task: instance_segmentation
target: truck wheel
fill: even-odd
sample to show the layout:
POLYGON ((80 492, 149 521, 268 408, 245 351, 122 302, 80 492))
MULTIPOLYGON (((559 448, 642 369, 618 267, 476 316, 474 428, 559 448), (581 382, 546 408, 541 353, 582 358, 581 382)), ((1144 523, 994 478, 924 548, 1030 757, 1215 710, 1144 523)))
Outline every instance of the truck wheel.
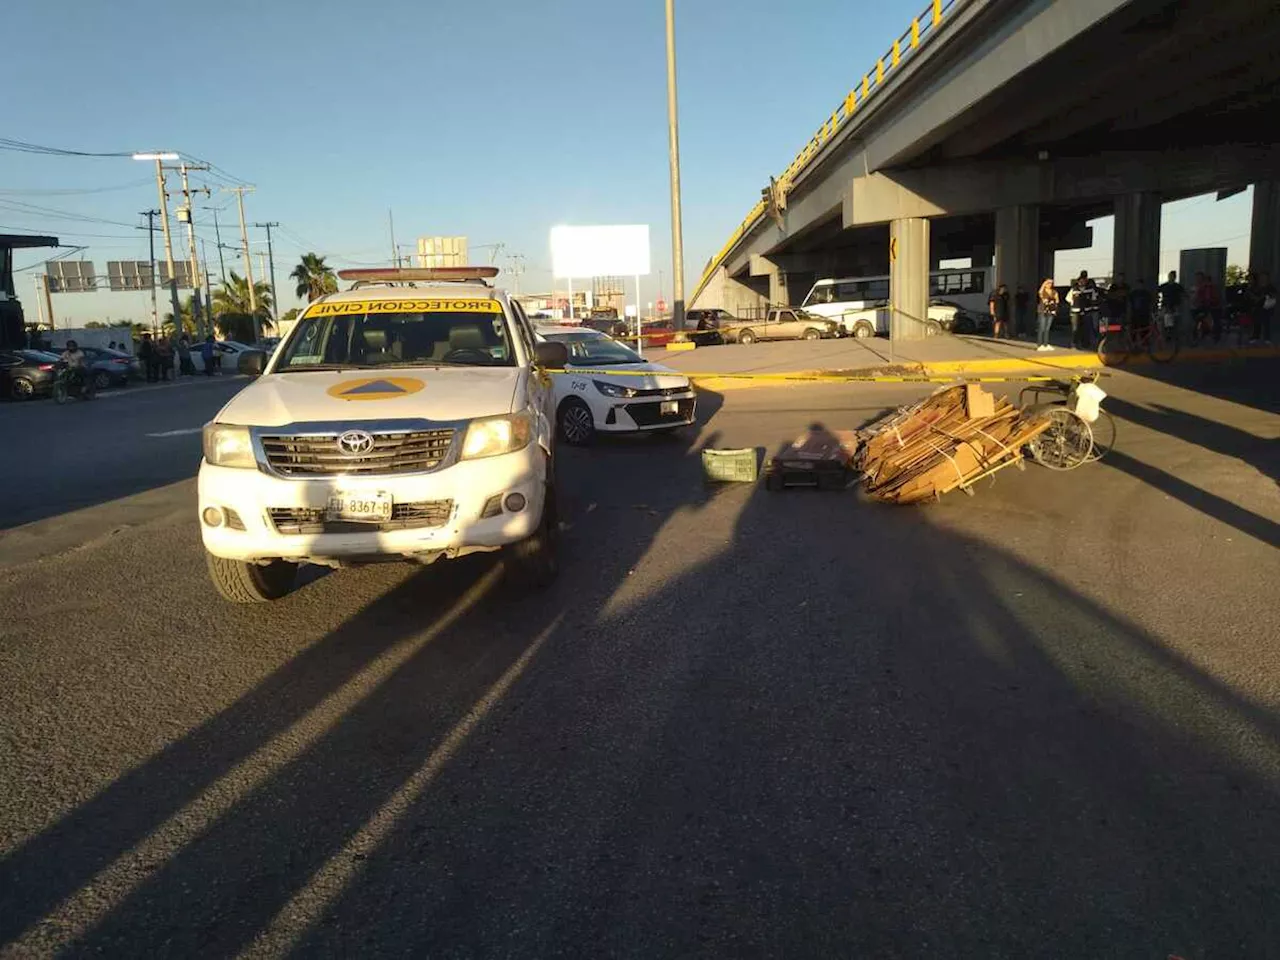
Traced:
POLYGON ((740 332, 738 338, 738 342, 743 345, 749 345, 756 342, 757 338, 753 331, 749 329, 745 329, 740 332))
POLYGON ((943 332, 942 324, 937 321, 930 319, 925 321, 924 328, 926 337, 940 336, 943 332))
POLYGON ((803 339, 811 341, 821 339, 821 332, 814 328, 807 328, 803 334, 803 339))
POLYGON ((507 548, 508 554, 508 569, 518 584, 524 587, 542 589, 550 586, 555 580, 559 571, 558 553, 559 527, 557 500, 554 486, 547 485, 542 516, 537 530, 532 536, 507 548))
POLYGON ((855 324, 853 332, 854 337, 859 339, 872 338, 875 334, 874 327, 868 323, 864 321, 855 324))
POLYGON ((263 565, 221 558, 206 552, 207 568, 217 592, 227 601, 239 604, 247 604, 272 601, 282 598, 293 589, 298 564, 279 560, 263 565))

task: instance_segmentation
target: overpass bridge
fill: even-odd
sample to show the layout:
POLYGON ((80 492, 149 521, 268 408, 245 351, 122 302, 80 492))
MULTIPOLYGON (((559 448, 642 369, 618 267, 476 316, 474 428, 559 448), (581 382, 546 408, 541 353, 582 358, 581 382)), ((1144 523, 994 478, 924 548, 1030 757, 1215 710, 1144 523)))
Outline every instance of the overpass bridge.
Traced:
POLYGON ((690 304, 739 310, 763 303, 797 303, 819 276, 890 274, 895 338, 924 335, 908 318, 925 316, 929 271, 946 258, 972 256, 975 266, 994 265, 998 281, 1031 289, 1052 272, 1053 252, 1092 245, 1086 220, 1115 213, 1114 272, 1151 283, 1158 276, 1161 203, 1203 193, 1255 187, 1250 265, 1280 278, 1280 133, 1273 121, 1280 111, 1280 11, 1270 0, 932 0, 835 106, 789 166, 763 189, 761 198, 705 268, 690 304))

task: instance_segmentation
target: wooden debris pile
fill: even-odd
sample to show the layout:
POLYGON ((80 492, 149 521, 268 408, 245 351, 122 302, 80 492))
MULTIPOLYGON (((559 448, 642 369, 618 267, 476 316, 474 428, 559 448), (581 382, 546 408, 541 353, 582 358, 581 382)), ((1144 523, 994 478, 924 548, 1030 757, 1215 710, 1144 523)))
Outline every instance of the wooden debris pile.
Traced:
POLYGON ((924 400, 902 408, 862 433, 863 441, 856 465, 862 472, 867 491, 877 499, 895 503, 912 503, 934 498, 958 488, 968 490, 969 485, 1007 466, 1022 463, 1024 445, 1047 427, 1049 421, 1025 414, 1003 397, 992 396, 975 383, 943 388, 924 400))

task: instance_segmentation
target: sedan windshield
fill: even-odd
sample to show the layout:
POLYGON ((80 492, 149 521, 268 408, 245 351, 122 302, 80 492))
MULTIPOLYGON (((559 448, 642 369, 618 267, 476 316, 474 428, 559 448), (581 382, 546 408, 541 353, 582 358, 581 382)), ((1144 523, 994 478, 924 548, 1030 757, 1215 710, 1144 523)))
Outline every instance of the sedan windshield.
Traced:
POLYGON ((594 331, 583 331, 568 333, 544 334, 546 340, 565 344, 568 351, 570 364, 578 366, 642 363, 643 359, 628 347, 612 338, 594 331))
POLYGON ((463 309, 433 309, 386 312, 380 309, 390 304, 331 303, 312 306, 332 308, 304 318, 273 369, 278 372, 333 369, 436 365, 482 366, 511 366, 515 364, 514 350, 504 314, 496 300, 440 301, 407 301, 408 306, 455 305, 463 309), (341 312, 346 309, 369 312, 341 312))

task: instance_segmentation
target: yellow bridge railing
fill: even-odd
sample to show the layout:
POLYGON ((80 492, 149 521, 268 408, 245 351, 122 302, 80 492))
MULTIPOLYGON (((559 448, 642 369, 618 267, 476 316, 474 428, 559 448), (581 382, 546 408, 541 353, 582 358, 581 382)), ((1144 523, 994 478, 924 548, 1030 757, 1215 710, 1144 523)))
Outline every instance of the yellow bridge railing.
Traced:
MULTIPOLYGON (((849 90, 845 96, 775 182, 775 189, 784 195, 789 191, 794 180, 812 161, 833 136, 851 120, 855 114, 876 92, 882 83, 942 27, 947 15, 965 0, 931 0, 929 5, 892 44, 885 54, 878 58, 873 68, 862 75, 860 83, 849 90)), ((720 266, 737 243, 766 213, 766 202, 762 199, 748 213, 718 253, 709 261, 695 290, 695 296, 702 290, 712 273, 720 266)))

